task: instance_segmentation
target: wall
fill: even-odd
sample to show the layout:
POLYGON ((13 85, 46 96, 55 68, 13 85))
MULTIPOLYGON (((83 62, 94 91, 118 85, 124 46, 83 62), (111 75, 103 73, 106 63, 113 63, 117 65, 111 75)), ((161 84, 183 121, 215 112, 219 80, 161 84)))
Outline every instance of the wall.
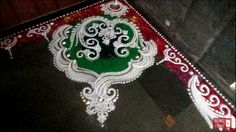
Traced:
POLYGON ((85 1, 83 0, 1 0, 0 3, 0 30, 2 30, 18 24, 28 20, 48 13, 67 6, 80 2, 85 1))

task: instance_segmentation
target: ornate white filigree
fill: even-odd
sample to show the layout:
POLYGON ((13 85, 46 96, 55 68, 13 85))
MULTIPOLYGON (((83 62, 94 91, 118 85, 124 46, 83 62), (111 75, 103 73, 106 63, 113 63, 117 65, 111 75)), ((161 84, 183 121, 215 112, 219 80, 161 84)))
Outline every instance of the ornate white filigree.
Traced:
MULTIPOLYGON (((82 90, 81 95, 84 101, 88 105, 86 111, 89 115, 97 114, 98 118, 97 119, 102 125, 107 118, 109 112, 113 111, 115 108, 114 102, 118 99, 118 91, 113 88, 108 88, 113 84, 122 84, 127 83, 134 80, 139 77, 143 70, 149 67, 154 64, 154 57, 157 53, 157 49, 156 45, 154 41, 142 42, 141 44, 142 50, 139 50, 140 57, 136 60, 132 60, 128 63, 128 67, 124 70, 119 72, 109 72, 98 74, 95 72, 88 69, 80 68, 77 64, 75 60, 72 60, 67 57, 66 54, 67 49, 63 45, 63 41, 68 37, 67 33, 72 26, 64 25, 57 30, 53 34, 52 40, 49 45, 49 49, 50 49, 54 56, 54 63, 58 69, 65 72, 66 76, 72 80, 81 82, 85 82, 89 83, 92 87, 87 87, 82 90)), ((71 37, 74 39, 75 37, 71 37)), ((80 26, 77 27, 80 28, 80 26)))
MULTIPOLYGON (((188 90, 191 97, 193 101, 205 119, 208 124, 209 124, 210 128, 213 128, 213 123, 212 123, 214 118, 230 118, 231 120, 231 127, 234 128, 235 128, 235 117, 232 115, 231 110, 228 106, 220 102, 218 95, 214 94, 211 93, 209 87, 205 84, 201 84, 199 80, 197 75, 192 75, 188 82, 188 90)), ((224 128, 218 128, 221 130, 224 128)))
POLYGON ((13 57, 11 50, 11 48, 15 46, 17 42, 17 37, 13 37, 13 39, 8 38, 2 41, 0 41, 0 48, 7 50, 9 53, 10 58, 12 59, 13 57))
POLYGON ((160 61, 155 64, 158 65, 166 61, 170 62, 176 65, 181 65, 180 70, 183 72, 187 72, 189 71, 189 67, 184 63, 183 63, 181 59, 177 57, 175 52, 170 48, 168 48, 170 47, 166 45, 166 48, 163 52, 164 58, 160 61))
MULTIPOLYGON (((65 72, 66 76, 72 80, 76 81, 89 83, 92 87, 86 87, 82 90, 81 95, 82 99, 87 105, 86 112, 90 115, 96 114, 98 118, 96 119, 103 125, 108 116, 108 113, 116 109, 114 104, 118 98, 119 95, 118 90, 109 87, 113 84, 122 84, 130 82, 134 80, 139 77, 143 70, 149 67, 154 64, 154 57, 157 53, 157 49, 156 45, 154 41, 144 41, 138 37, 142 38, 141 34, 137 31, 136 26, 132 23, 130 23, 126 20, 118 18, 114 18, 110 20, 104 17, 99 16, 95 16, 84 19, 80 24, 78 24, 74 27, 67 25, 62 26, 57 30, 53 33, 52 40, 49 45, 49 49, 50 49, 54 56, 54 63, 56 67, 60 70, 65 72), (130 54, 128 49, 133 48, 139 49, 138 51, 139 55, 133 61, 132 59, 128 62, 128 67, 125 69, 118 72, 106 72, 99 74, 89 69, 82 68, 78 66, 76 60, 70 59, 66 52, 71 49, 75 47, 80 47, 76 55, 80 58, 84 56, 88 59, 92 61, 98 59, 102 50, 102 46, 109 46, 113 47, 115 55, 119 57, 126 57, 130 54), (67 38, 69 38, 70 42, 68 50, 64 45, 67 38), (121 25, 126 26, 126 28, 122 27, 118 26, 121 25), (70 33, 70 36, 67 34, 70 33)), ((101 10, 107 15, 119 17, 122 15, 124 15, 127 10, 126 6, 119 2, 109 2, 109 3, 101 5, 102 9, 101 10)))
POLYGON ((44 37, 48 42, 49 40, 47 36, 47 34, 50 32, 51 28, 51 24, 45 24, 47 25, 43 25, 37 28, 32 29, 28 31, 27 36, 27 37, 31 37, 35 34, 38 34, 44 36, 44 37))
POLYGON ((112 1, 105 4, 102 4, 101 7, 101 9, 104 13, 105 14, 113 16, 119 17, 123 15, 125 15, 126 11, 127 13, 128 7, 124 5, 118 1, 112 1))
POLYGON ((74 42, 77 44, 81 43, 80 44, 86 49, 80 50, 78 51, 77 56, 80 58, 84 56, 89 60, 93 61, 99 58, 101 50, 101 44, 99 40, 100 37, 101 39, 103 44, 108 45, 113 45, 114 47, 114 53, 119 57, 126 57, 129 55, 129 51, 126 48, 130 47, 133 48, 138 46, 138 33, 136 29, 135 30, 135 25, 131 23, 128 23, 127 20, 122 19, 118 18, 117 19, 109 20, 106 18, 100 16, 96 16, 94 17, 90 17, 86 19, 78 26, 74 29, 72 35, 74 36, 72 42, 74 42), (122 29, 118 26, 116 26, 120 24, 127 25, 133 33, 132 39, 128 35, 128 31, 123 29, 122 29), (95 24, 94 21, 99 21, 95 24), (90 24, 92 26, 87 26, 90 24))

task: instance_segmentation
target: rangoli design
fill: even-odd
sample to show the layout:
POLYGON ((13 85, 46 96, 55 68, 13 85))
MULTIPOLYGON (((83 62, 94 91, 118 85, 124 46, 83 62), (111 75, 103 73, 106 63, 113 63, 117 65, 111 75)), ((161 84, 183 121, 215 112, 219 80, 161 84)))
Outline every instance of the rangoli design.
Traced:
POLYGON ((109 3, 101 5, 101 9, 107 16, 94 16, 86 18, 79 23, 73 26, 69 25, 63 25, 53 33, 52 41, 50 42, 49 47, 54 56, 54 63, 60 70, 65 72, 68 78, 76 81, 89 83, 92 87, 85 87, 80 94, 87 106, 86 112, 90 115, 96 114, 98 117, 97 119, 102 125, 107 118, 109 112, 115 110, 115 103, 119 96, 118 91, 111 87, 112 84, 123 84, 134 80, 139 77, 143 70, 154 64, 154 57, 157 53, 156 43, 153 40, 145 41, 135 25, 127 20, 120 18, 127 11, 127 7, 119 2, 109 2, 109 3))
MULTIPOLYGON (((188 93, 190 97, 210 127, 215 128, 213 122, 214 118, 226 118, 231 120, 228 130, 235 131, 235 121, 236 113, 235 106, 227 100, 217 88, 188 60, 171 44, 137 11, 125 0, 113 1, 103 0, 89 6, 55 18, 24 30, 12 35, 0 39, 0 49, 7 50, 12 58, 11 49, 18 43, 23 43, 27 41, 32 42, 38 39, 43 38, 49 41, 49 49, 53 55, 54 59, 54 64, 59 70, 64 72, 68 78, 75 81, 88 83, 89 87, 84 87, 80 94, 82 99, 86 105, 86 112, 90 115, 96 115, 99 122, 103 127, 110 112, 115 110, 115 103, 118 99, 119 95, 118 89, 113 88, 112 85, 117 84, 124 84, 133 81, 139 77, 143 71, 154 64, 159 65, 164 65, 179 77, 185 85, 188 93), (155 62, 156 57, 162 60, 155 62)), ((219 127, 220 132, 224 130, 225 126, 219 127)))

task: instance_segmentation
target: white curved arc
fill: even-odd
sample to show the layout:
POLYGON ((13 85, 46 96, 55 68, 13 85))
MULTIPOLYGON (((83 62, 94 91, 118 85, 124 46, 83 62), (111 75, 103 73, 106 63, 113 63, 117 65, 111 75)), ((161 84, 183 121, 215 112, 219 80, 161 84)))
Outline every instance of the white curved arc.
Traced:
POLYGON ((62 26, 57 30, 53 33, 53 38, 49 45, 49 48, 52 53, 53 53, 54 57, 54 63, 55 63, 57 68, 62 71, 65 71, 67 76, 71 79, 77 81, 87 82, 91 84, 97 78, 98 74, 92 71, 86 71, 85 69, 77 67, 77 63, 76 62, 71 60, 67 57, 65 52, 66 52, 67 49, 62 46, 62 42, 67 38, 67 31, 73 26, 65 25, 63 26, 62 26), (85 77, 88 75, 90 77, 85 77))
POLYGON ((72 61, 69 66, 68 69, 67 73, 66 73, 72 80, 77 81, 84 82, 88 82, 90 84, 94 82, 97 78, 98 76, 95 72, 91 71, 88 71, 82 68, 78 68, 77 65, 76 61, 72 61))
POLYGON ((58 53, 57 52, 63 48, 62 43, 67 37, 67 33, 69 30, 70 29, 73 27, 69 25, 64 25, 60 27, 53 33, 51 42, 49 44, 49 49, 54 55, 58 53))

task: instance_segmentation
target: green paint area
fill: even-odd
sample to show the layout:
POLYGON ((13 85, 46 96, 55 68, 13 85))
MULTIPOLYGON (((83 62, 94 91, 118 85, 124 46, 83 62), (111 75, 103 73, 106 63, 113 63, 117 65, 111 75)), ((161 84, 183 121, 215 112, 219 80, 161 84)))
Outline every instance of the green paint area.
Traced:
MULTIPOLYGON (((76 44, 75 42, 71 44, 71 38, 69 38, 65 40, 67 44, 63 46, 67 48, 68 48, 72 45, 71 49, 67 51, 67 55, 70 55, 69 59, 76 60, 76 61, 79 67, 91 70, 99 74, 101 73, 112 72, 117 72, 125 70, 128 66, 130 61, 133 60, 137 60, 136 56, 139 56, 139 52, 137 47, 135 48, 125 48, 129 51, 129 55, 126 57, 118 57, 114 52, 114 47, 112 43, 117 39, 111 40, 109 45, 106 45, 102 43, 102 38, 97 36, 95 38, 98 40, 100 45, 102 49, 100 53, 100 57, 98 59, 91 61, 87 59, 84 55, 81 58, 77 57, 77 53, 79 50, 83 50, 87 49, 83 47, 80 42, 76 44)), ((127 31, 127 34, 129 38, 130 39, 124 40, 125 43, 131 41, 134 34, 132 30, 128 25, 121 23, 122 24, 117 24, 116 26, 122 29, 127 31)), ((90 27, 93 23, 97 23, 97 24, 101 23, 101 21, 95 21, 93 22, 88 24, 90 27)), ((138 47, 140 47, 141 43, 139 38, 138 41, 138 47)), ((69 35, 70 37, 74 34, 70 32, 69 35)))
POLYGON ((96 72, 100 74, 100 73, 109 72, 116 72, 125 70, 128 66, 128 62, 132 59, 134 60, 136 56, 137 55, 138 55, 137 49, 131 49, 130 52, 129 56, 124 58, 118 58, 120 57, 113 56, 108 59, 102 58, 92 61, 87 60, 85 57, 79 59, 77 58, 76 60, 79 66, 80 67, 84 68, 89 69, 96 72))

